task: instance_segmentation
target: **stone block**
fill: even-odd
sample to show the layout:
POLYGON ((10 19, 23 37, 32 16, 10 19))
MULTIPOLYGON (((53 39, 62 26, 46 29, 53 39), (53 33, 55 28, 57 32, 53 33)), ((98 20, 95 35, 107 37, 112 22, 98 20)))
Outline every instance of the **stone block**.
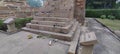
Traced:
POLYGON ((95 33, 93 32, 88 32, 90 33, 85 33, 80 36, 80 44, 82 45, 86 45, 84 46, 89 45, 93 45, 97 43, 97 39, 95 33))
POLYGON ((63 22, 68 22, 72 20, 73 19, 65 18, 53 17, 34 17, 34 20, 45 21, 50 21, 63 22))
POLYGON ((75 32, 73 41, 71 41, 70 46, 68 52, 68 54, 76 54, 77 47, 80 34, 80 29, 78 25, 76 32, 75 32))
POLYGON ((72 35, 59 33, 52 32, 40 30, 31 29, 26 27, 25 27, 21 29, 25 30, 23 31, 27 31, 35 33, 45 35, 43 36, 48 36, 49 37, 58 39, 67 41, 71 41, 72 36, 71 38, 72 35))
POLYGON ((93 54, 93 45, 89 46, 82 46, 81 51, 82 52, 78 54, 93 54))
POLYGON ((75 54, 76 53, 77 43, 78 42, 71 42, 68 52, 68 54, 75 54))
POLYGON ((27 23, 26 26, 27 28, 31 28, 30 24, 32 23, 27 23))
POLYGON ((39 30, 39 26, 36 24, 29 24, 30 28, 39 30))
POLYGON ((17 30, 17 28, 15 26, 15 20, 13 18, 9 18, 7 19, 3 22, 3 23, 7 24, 7 28, 8 28, 7 32, 16 32, 17 30))

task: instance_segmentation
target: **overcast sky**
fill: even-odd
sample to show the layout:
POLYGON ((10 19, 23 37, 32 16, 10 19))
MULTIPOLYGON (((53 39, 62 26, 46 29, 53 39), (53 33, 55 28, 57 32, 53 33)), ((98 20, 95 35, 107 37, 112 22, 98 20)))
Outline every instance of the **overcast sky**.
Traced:
POLYGON ((120 0, 116 1, 119 2, 120 2, 120 0))
POLYGON ((120 0, 117 0, 119 1, 120 1, 120 0))

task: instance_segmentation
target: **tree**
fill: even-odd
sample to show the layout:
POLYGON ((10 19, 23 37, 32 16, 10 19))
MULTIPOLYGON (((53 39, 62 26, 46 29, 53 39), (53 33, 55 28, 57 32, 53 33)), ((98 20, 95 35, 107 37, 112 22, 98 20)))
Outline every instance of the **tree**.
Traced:
POLYGON ((116 8, 120 9, 120 3, 119 1, 116 5, 116 8))
POLYGON ((99 8, 103 9, 104 7, 104 9, 111 8, 115 8, 116 2, 116 0, 87 0, 86 7, 88 8, 101 9, 99 8))
POLYGON ((43 1, 45 0, 27 0, 27 4, 31 7, 33 12, 32 15, 34 15, 34 8, 38 8, 43 6, 43 1))
POLYGON ((4 0, 1 0, 0 2, 0 6, 4 6, 5 2, 4 4, 4 0))
POLYGON ((32 7, 34 8, 43 6, 43 0, 27 0, 27 4, 31 5, 29 6, 32 7))

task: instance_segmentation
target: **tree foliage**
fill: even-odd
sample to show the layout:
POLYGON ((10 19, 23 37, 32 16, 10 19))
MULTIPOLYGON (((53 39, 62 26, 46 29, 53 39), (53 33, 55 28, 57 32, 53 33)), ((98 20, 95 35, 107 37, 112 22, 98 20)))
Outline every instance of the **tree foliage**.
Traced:
POLYGON ((120 3, 119 1, 116 5, 116 8, 120 9, 120 3))
POLYGON ((86 3, 87 1, 86 6, 87 8, 92 9, 104 9, 102 8, 106 9, 110 8, 114 8, 116 4, 116 0, 87 0, 86 3))
POLYGON ((30 7, 39 7, 43 6, 43 0, 27 0, 27 5, 28 3, 30 7))

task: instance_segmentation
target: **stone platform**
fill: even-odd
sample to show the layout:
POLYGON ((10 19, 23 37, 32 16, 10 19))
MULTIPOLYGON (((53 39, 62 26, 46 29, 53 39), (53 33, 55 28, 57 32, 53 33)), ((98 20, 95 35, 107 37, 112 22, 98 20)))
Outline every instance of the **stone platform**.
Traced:
POLYGON ((75 19, 70 18, 66 18, 52 17, 36 17, 30 22, 32 23, 28 23, 27 22, 26 27, 22 28, 23 30, 32 32, 46 36, 50 36, 50 37, 58 39, 67 41, 71 41, 73 38, 79 24, 75 19))
POLYGON ((62 40, 68 41, 72 41, 72 40, 75 35, 75 33, 79 24, 75 18, 74 17, 74 7, 75 9, 74 4, 74 0, 47 0, 44 2, 44 6, 40 8, 39 12, 35 14, 33 18, 35 18, 30 22, 32 23, 29 23, 25 26, 27 27, 22 28, 23 30, 32 32, 44 35, 45 36, 50 36, 50 37, 62 40))

